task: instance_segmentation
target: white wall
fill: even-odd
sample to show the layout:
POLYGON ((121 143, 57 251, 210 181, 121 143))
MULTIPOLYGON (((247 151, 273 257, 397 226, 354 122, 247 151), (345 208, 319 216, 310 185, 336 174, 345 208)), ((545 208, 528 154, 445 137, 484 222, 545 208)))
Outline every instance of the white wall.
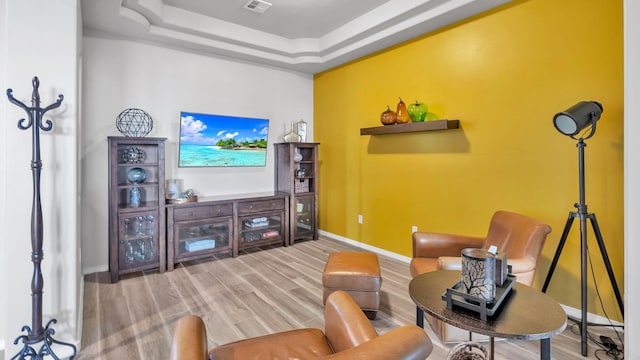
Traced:
MULTIPOLYGON (((4 91, 12 87, 15 98, 31 106, 32 78, 38 75, 40 82, 41 107, 47 106, 57 99, 58 93, 65 96, 62 107, 46 113, 45 118, 53 120, 54 128, 49 132, 41 132, 41 154, 43 166, 41 183, 42 195, 44 258, 42 263, 43 281, 43 326, 53 317, 59 321, 54 325, 55 339, 67 342, 77 342, 78 300, 80 296, 80 280, 77 225, 78 214, 77 173, 78 108, 79 104, 78 83, 78 19, 80 15, 77 0, 42 1, 38 0, 0 0, 0 154, 0 223, 0 330, 0 354, 3 343, 6 348, 5 357, 9 358, 19 351, 21 347, 12 345, 15 338, 26 333, 20 331, 23 325, 31 326, 31 282, 33 267, 31 260, 31 238, 32 174, 30 170, 31 152, 31 129, 21 130, 17 128, 18 120, 26 117, 26 113, 8 101, 4 91)), ((69 354, 60 350, 59 355, 69 354)))
POLYGON ((120 135, 115 125, 117 115, 125 109, 133 107, 144 109, 154 119, 154 128, 148 136, 167 137, 166 177, 183 179, 185 188, 194 188, 199 195, 230 194, 273 190, 274 165, 273 146, 269 146, 266 167, 248 168, 177 168, 177 147, 180 111, 266 118, 270 119, 269 143, 279 142, 291 122, 303 118, 313 128, 313 79, 311 75, 292 72, 220 58, 214 58, 143 43, 84 35, 83 50, 83 77, 82 182, 83 186, 82 203, 83 222, 82 239, 82 256, 84 273, 108 270, 108 221, 107 136, 120 135))
POLYGON ((640 87, 640 24, 637 20, 640 16, 640 3, 636 0, 624 0, 625 70, 625 123, 624 143, 625 163, 625 278, 624 283, 625 295, 625 359, 640 359, 640 344, 637 340, 640 333, 640 292, 637 277, 630 274, 640 274, 640 263, 638 259, 640 252, 640 192, 640 162, 634 157, 637 150, 637 140, 640 136, 640 87))
MULTIPOLYGON (((6 173, 4 170, 0 176, 0 264, 7 262, 6 255, 8 252, 9 248, 3 236, 6 226, 6 206, 1 205, 6 203, 6 173)), ((6 73, 6 66, 7 56, 1 54, 7 54, 7 43, 6 38, 7 30, 6 26, 0 25, 0 90, 6 89, 6 82, 3 77, 6 73)), ((0 144, 7 144, 6 143, 7 104, 4 100, 0 102, 0 144)), ((0 291, 0 324, 6 324, 6 314, 8 295, 9 291, 0 291)), ((0 325, 0 359, 4 359, 4 349, 7 335, 6 334, 6 326, 0 325)), ((2 265, 0 265, 0 289, 8 289, 8 273, 2 265)), ((2 145, 0 145, 0 169, 7 169, 6 160, 6 148, 2 145)), ((0 18, 2 21, 0 24, 5 24, 4 20, 7 15, 6 4, 6 0, 0 0, 0 18)))

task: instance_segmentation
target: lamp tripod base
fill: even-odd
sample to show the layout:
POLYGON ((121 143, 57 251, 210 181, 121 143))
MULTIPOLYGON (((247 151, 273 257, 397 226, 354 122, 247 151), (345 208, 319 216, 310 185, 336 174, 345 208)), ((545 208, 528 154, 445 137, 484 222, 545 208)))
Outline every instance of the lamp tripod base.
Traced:
POLYGON ((14 340, 14 345, 17 345, 21 340, 23 344, 23 349, 10 359, 12 360, 23 359, 40 360, 47 356, 50 356, 54 359, 58 360, 60 359, 53 350, 51 346, 54 344, 71 348, 73 354, 67 357, 72 360, 76 355, 76 347, 72 344, 59 341, 54 339, 53 336, 56 332, 49 326, 56 323, 57 319, 52 319, 47 324, 40 335, 34 335, 29 326, 23 326, 22 331, 27 333, 27 335, 22 335, 14 340), (39 350, 36 351, 36 346, 41 343, 42 343, 39 350))
POLYGON ((587 319, 587 254, 588 250, 587 241, 586 220, 589 219, 596 237, 602 257, 622 315, 624 319, 624 308, 623 301, 602 237, 595 214, 586 212, 586 205, 575 204, 579 211, 577 212, 570 212, 558 246, 542 289, 545 294, 557 264, 573 222, 576 217, 580 217, 581 253, 581 324, 580 328, 581 336, 581 352, 583 356, 587 356, 588 352, 587 347, 587 342, 588 338, 587 329, 588 324, 587 319))

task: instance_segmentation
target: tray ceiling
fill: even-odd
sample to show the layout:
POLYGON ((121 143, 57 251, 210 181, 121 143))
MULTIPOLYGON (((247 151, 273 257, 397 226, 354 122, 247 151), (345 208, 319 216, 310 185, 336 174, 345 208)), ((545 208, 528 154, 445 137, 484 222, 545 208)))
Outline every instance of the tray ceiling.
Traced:
POLYGON ((91 36, 115 36, 128 39, 148 41, 212 55, 230 57, 307 73, 317 73, 429 32, 510 1, 507 0, 268 0, 271 5, 262 15, 244 8, 248 0, 81 0, 84 33, 91 36))

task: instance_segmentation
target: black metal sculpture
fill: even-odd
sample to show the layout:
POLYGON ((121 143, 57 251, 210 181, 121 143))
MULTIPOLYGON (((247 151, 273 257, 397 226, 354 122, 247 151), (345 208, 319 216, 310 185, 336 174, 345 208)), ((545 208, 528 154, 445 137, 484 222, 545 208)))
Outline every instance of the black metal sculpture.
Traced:
POLYGON ((43 259, 43 224, 40 194, 40 176, 42 165, 40 154, 40 143, 39 130, 50 131, 53 125, 50 119, 43 122, 43 115, 48 111, 60 106, 64 97, 60 94, 56 102, 44 108, 40 108, 39 79, 35 76, 32 81, 33 88, 31 108, 12 96, 12 88, 6 91, 9 101, 25 110, 29 116, 27 121, 24 117, 18 121, 18 128, 22 130, 32 129, 32 154, 31 167, 33 179, 33 193, 31 235, 32 254, 31 258, 34 270, 31 284, 32 294, 32 326, 24 325, 21 331, 27 333, 16 338, 13 345, 17 345, 22 340, 23 346, 22 350, 10 359, 41 359, 46 356, 51 356, 55 359, 59 359, 51 347, 53 343, 72 348, 73 353, 69 358, 74 359, 76 352, 76 347, 72 344, 57 341, 53 337, 55 331, 50 326, 56 323, 57 319, 51 319, 43 328, 42 321, 42 310, 43 278, 41 268, 41 263, 43 259), (40 349, 36 351, 35 347, 42 342, 40 349))

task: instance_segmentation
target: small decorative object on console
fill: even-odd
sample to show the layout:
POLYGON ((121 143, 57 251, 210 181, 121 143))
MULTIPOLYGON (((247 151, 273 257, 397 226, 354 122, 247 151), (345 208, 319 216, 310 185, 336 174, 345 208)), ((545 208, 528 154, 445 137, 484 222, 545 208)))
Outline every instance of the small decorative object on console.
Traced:
POLYGON ((182 191, 182 179, 168 179, 166 182, 166 199, 177 199, 179 198, 182 191))
POLYGON ((125 137, 143 137, 149 134, 153 127, 153 121, 150 115, 143 110, 135 108, 131 108, 123 111, 116 117, 116 127, 125 137))
POLYGON ((188 189, 179 194, 181 195, 176 199, 166 199, 166 202, 170 204, 176 204, 193 202, 197 202, 198 198, 193 189, 188 189))

